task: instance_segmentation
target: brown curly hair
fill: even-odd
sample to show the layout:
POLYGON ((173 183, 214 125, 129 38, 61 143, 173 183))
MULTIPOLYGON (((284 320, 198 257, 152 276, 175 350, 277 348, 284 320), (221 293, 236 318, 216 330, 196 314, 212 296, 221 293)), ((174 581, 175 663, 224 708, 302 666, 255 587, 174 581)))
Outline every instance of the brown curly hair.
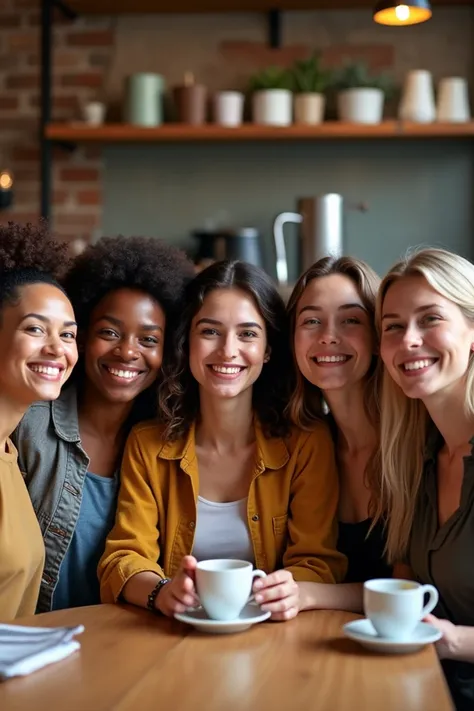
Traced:
POLYGON ((284 303, 271 278, 260 268, 246 262, 225 260, 212 264, 197 275, 186 288, 185 305, 174 335, 174 356, 159 389, 159 399, 160 413, 167 426, 163 436, 165 440, 175 440, 185 435, 199 413, 199 392, 198 385, 191 372, 189 364, 189 339, 192 320, 201 307, 207 295, 215 289, 240 289, 251 296, 265 323, 267 341, 271 356, 253 386, 253 408, 263 428, 266 437, 282 437, 289 433, 290 425, 285 413, 292 381, 291 353, 289 345, 288 322, 284 303))
POLYGON ((41 221, 36 225, 31 223, 21 224, 10 222, 6 225, 0 225, 0 310, 6 304, 14 304, 18 302, 20 288, 29 284, 40 283, 49 283, 64 291, 59 281, 67 268, 69 261, 67 244, 55 240, 50 232, 46 221, 41 221))

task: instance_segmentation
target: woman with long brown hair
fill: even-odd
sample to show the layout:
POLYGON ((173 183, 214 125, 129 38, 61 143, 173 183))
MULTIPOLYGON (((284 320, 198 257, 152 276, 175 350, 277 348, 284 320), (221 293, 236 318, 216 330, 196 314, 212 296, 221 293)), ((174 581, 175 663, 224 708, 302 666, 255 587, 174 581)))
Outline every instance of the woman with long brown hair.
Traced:
POLYGON ((176 334, 174 366, 162 386, 161 413, 167 424, 150 423, 137 426, 129 437, 124 456, 116 522, 99 565, 103 602, 126 601, 171 616, 195 604, 194 572, 200 559, 243 558, 268 574, 254 583, 255 600, 275 619, 287 620, 306 607, 305 587, 312 581, 324 584, 338 582, 345 572, 345 559, 336 549, 336 514, 338 487, 331 438, 322 422, 309 433, 291 426, 284 415, 291 366, 285 306, 269 276, 262 270, 244 262, 223 261, 206 268, 186 287, 185 306, 176 334))
POLYGON ((297 380, 289 409, 293 422, 307 431, 323 420, 329 423, 333 436, 339 473, 340 493, 338 511, 339 526, 338 547, 348 558, 348 569, 344 585, 329 587, 313 586, 314 607, 360 610, 362 605, 362 582, 370 578, 388 576, 390 571, 384 559, 383 523, 373 527, 372 515, 375 509, 378 491, 378 475, 377 458, 379 415, 378 388, 378 361, 374 318, 376 297, 379 280, 376 274, 366 263, 351 257, 326 257, 319 260, 302 275, 295 287, 288 304, 293 353, 297 369, 297 380))

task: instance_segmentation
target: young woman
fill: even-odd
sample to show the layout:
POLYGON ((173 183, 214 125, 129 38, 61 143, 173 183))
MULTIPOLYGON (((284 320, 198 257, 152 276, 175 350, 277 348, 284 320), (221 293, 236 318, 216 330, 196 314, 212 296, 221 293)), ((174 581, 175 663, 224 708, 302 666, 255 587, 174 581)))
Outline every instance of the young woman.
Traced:
POLYGON ((289 428, 283 415, 288 378, 291 373, 285 307, 270 278, 263 271, 243 262, 219 262, 202 271, 186 289, 186 306, 177 331, 174 374, 164 383, 160 402, 169 422, 165 428, 152 423, 138 426, 130 436, 124 456, 117 517, 99 567, 103 602, 122 600, 170 615, 182 611, 195 602, 193 575, 197 560, 228 557, 249 560, 269 576, 254 583, 257 601, 277 619, 290 619, 306 606, 299 581, 336 582, 344 576, 346 559, 336 551, 336 512, 338 488, 330 435, 321 424, 311 434, 289 428))
POLYGON ((44 548, 40 532, 17 461, 17 452, 10 438, 11 434, 30 405, 37 400, 55 400, 77 361, 76 324, 71 303, 57 281, 67 262, 66 248, 51 240, 45 227, 23 226, 11 224, 0 227, 0 621, 6 621, 35 612, 44 561, 44 548))
POLYGON ((340 496, 338 510, 339 526, 338 549, 349 558, 345 586, 312 586, 315 607, 360 610, 362 606, 362 582, 372 577, 386 577, 390 571, 384 559, 384 540, 382 523, 372 528, 372 515, 378 491, 377 473, 375 460, 378 443, 379 409, 375 323, 375 302, 379 279, 368 265, 352 257, 326 257, 319 260, 302 275, 295 287, 288 304, 294 357, 297 368, 297 380, 289 408, 292 420, 303 429, 309 430, 326 418, 332 430, 339 473, 340 496))
POLYGON ((381 333, 381 354, 385 367, 382 403, 381 441, 384 502, 388 513, 388 552, 392 561, 405 564, 396 568, 396 575, 413 577, 421 582, 436 585, 440 595, 439 606, 427 620, 444 633, 438 649, 457 708, 473 710, 474 706, 474 571, 472 551, 474 530, 474 265, 463 258, 443 250, 428 249, 419 252, 394 266, 382 282, 377 310, 381 333))
POLYGON ((191 276, 191 267, 182 253, 152 238, 102 238, 77 257, 65 280, 66 289, 73 303, 79 328, 80 358, 72 383, 55 403, 37 403, 30 408, 15 434, 21 467, 43 534, 46 550, 46 560, 38 606, 39 611, 100 603, 97 563, 103 551, 106 537, 114 522, 119 479, 118 473, 125 440, 133 424, 156 415, 156 382, 162 367, 165 331, 173 328, 185 284, 191 276))

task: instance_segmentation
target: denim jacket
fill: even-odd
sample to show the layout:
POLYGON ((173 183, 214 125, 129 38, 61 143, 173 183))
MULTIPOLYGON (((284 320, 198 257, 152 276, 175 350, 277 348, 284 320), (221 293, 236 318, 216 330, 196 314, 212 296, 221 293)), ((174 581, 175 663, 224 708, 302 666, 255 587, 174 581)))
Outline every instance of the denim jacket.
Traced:
POLYGON ((58 579, 60 567, 71 541, 79 515, 85 479, 89 464, 89 458, 81 446, 78 423, 77 394, 75 386, 67 386, 56 401, 33 403, 11 437, 18 450, 18 463, 28 489, 44 539, 46 559, 37 608, 37 612, 46 612, 51 610, 53 595, 58 579))

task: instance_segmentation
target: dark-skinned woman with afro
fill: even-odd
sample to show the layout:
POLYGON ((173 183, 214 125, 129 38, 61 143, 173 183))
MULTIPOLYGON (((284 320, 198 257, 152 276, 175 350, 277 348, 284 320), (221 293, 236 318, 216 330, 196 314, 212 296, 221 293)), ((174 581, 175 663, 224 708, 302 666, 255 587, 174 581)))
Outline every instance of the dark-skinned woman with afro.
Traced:
POLYGON ((154 238, 134 237, 104 237, 77 256, 65 278, 64 285, 73 305, 78 325, 79 362, 70 384, 55 403, 38 402, 32 406, 16 431, 20 464, 43 535, 46 552, 46 561, 38 605, 38 612, 100 603, 100 596, 96 568, 104 548, 106 537, 114 523, 119 483, 119 471, 125 441, 133 424, 157 416, 156 393, 168 360, 167 343, 179 314, 185 285, 193 275, 193 267, 182 252, 154 238))

